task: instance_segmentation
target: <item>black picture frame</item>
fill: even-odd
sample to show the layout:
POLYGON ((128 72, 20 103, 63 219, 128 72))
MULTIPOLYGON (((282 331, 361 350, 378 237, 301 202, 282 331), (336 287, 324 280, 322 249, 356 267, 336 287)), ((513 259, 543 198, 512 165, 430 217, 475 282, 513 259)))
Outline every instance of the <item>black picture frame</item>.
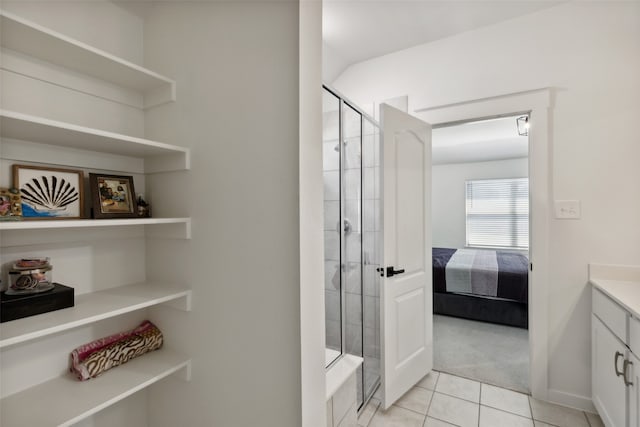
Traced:
POLYGON ((138 217, 138 211, 136 201, 133 176, 126 176, 89 173, 89 182, 91 189, 92 211, 92 218, 99 219, 134 218, 138 217))

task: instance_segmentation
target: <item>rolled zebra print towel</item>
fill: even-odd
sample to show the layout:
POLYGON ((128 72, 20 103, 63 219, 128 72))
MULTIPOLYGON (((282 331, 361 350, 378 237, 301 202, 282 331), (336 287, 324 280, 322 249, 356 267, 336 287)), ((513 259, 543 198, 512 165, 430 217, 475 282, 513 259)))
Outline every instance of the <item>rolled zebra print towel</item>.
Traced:
POLYGON ((94 378, 111 368, 116 367, 148 352, 161 348, 163 343, 163 334, 151 321, 144 321, 141 325, 130 331, 120 333, 105 337, 83 345, 73 350, 70 355, 70 370, 82 381, 94 378))

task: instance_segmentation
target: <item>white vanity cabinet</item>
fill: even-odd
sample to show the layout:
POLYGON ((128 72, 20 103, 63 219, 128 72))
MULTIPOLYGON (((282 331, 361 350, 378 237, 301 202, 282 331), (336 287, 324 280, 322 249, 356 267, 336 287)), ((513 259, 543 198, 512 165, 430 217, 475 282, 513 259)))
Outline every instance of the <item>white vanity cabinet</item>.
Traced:
POLYGON ((593 402, 606 427, 640 427, 640 268, 597 265, 590 265, 590 281, 593 285, 592 296, 592 394, 593 402))

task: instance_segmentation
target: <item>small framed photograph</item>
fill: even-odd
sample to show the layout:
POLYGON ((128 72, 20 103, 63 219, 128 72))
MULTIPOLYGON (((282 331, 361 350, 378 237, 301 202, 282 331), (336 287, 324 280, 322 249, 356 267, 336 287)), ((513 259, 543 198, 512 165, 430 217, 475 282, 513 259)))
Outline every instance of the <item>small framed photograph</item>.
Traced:
POLYGON ((0 221, 5 220, 15 220, 22 219, 22 201, 18 190, 14 188, 0 188, 0 221))
POLYGON ((65 169, 24 165, 13 165, 13 175, 14 187, 18 189, 21 200, 22 215, 24 219, 36 219, 40 220, 51 219, 80 219, 83 215, 83 171, 79 170, 65 169))
POLYGON ((110 218, 134 218, 138 216, 138 212, 136 204, 134 185, 132 176, 121 176, 98 174, 90 173, 89 179, 91 190, 93 217, 97 219, 110 218))

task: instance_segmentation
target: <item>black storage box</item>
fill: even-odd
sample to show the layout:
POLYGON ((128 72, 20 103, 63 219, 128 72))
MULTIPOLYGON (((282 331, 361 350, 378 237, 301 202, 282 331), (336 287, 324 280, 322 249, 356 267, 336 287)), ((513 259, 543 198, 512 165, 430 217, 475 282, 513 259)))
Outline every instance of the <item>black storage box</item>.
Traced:
POLYGON ((74 306, 74 289, 70 287, 62 285, 58 283, 54 283, 55 287, 52 290, 35 294, 13 295, 7 295, 4 291, 0 293, 0 323, 6 322, 18 319, 74 306))

